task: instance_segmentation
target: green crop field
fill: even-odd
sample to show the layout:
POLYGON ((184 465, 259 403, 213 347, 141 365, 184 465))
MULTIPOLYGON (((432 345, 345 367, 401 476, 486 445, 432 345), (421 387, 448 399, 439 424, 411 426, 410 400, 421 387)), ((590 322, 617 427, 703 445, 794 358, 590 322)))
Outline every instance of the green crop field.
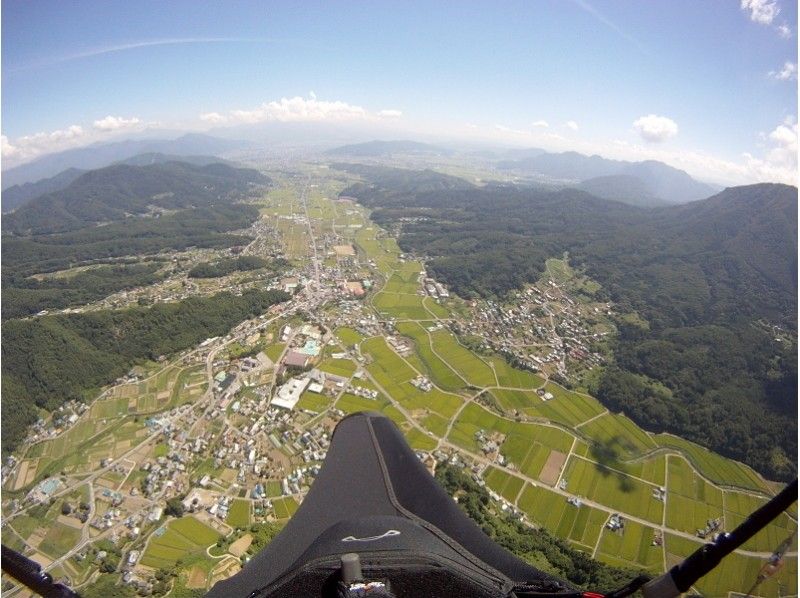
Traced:
POLYGON ((513 504, 524 484, 523 480, 504 471, 494 467, 489 467, 484 474, 484 478, 488 487, 513 504))
POLYGON ((478 387, 495 386, 497 382, 493 370, 483 361, 457 342, 456 338, 447 330, 439 330, 430 334, 436 353, 452 368, 471 384, 478 387))
POLYGON ((560 429, 534 424, 523 424, 500 418, 479 405, 472 403, 465 407, 457 419, 449 436, 449 440, 473 452, 478 452, 480 448, 475 437, 476 432, 482 430, 486 433, 496 432, 506 436, 500 451, 519 468, 534 477, 538 476, 542 466, 547 459, 550 450, 556 450, 566 454, 572 445, 573 437, 560 429))
POLYGON ((418 280, 418 270, 413 271, 401 273, 396 272, 391 275, 384 288, 386 292, 390 293, 411 294, 415 294, 420 287, 418 280))
POLYGON ((659 434, 654 437, 659 446, 673 448, 685 454, 702 475, 716 483, 736 486, 746 489, 751 489, 763 492, 769 490, 763 481, 752 469, 738 462, 728 459, 710 451, 696 444, 669 434, 659 434))
POLYGON ((545 380, 539 376, 531 372, 514 368, 505 361, 502 357, 497 356, 493 356, 486 359, 494 366, 495 372, 500 386, 505 386, 513 388, 532 389, 538 388, 544 384, 545 380))
POLYGON ((326 409, 331 405, 332 399, 324 395, 319 394, 306 391, 302 395, 297 404, 297 409, 305 409, 316 413, 320 413, 326 409))
POLYGON ((348 378, 356 371, 356 364, 349 359, 335 359, 331 358, 323 361, 318 367, 322 371, 347 378, 348 378))
POLYGON ((221 535, 192 516, 187 516, 169 522, 162 533, 157 532, 153 534, 139 563, 150 567, 159 568, 171 566, 178 560, 185 560, 189 557, 203 553, 207 547, 217 541, 221 535))
POLYGON ((402 319, 421 320, 429 319, 432 315, 425 308, 423 301, 423 297, 415 294, 404 294, 392 293, 381 291, 374 296, 373 304, 379 313, 386 317, 402 319))
MULTIPOLYGON (((753 585, 765 560, 736 554, 731 554, 721 561, 720 565, 694 585, 705 596, 726 596, 732 591, 743 592, 753 585)), ((753 595, 772 598, 797 594, 797 559, 787 558, 784 566, 777 575, 761 584, 753 595)), ((667 533, 665 540, 665 547, 667 555, 667 566, 670 567, 695 551, 703 544, 667 533)))
MULTIPOLYGON (((768 552, 774 551, 782 542, 797 531, 797 524, 784 513, 744 544, 743 548, 753 551, 768 552)), ((724 491, 725 528, 728 532, 742 523, 752 512, 765 504, 766 500, 752 495, 730 491, 724 491)), ((796 540, 793 545, 796 547, 796 540)))
POLYGON ((233 527, 239 527, 243 528, 250 525, 250 501, 238 499, 232 502, 226 521, 227 524, 233 527))
POLYGON ((436 448, 436 440, 427 435, 418 429, 413 427, 410 428, 404 431, 405 438, 413 450, 431 451, 436 448))
POLYGON ((47 555, 55 559, 69 552, 77 544, 81 537, 81 533, 80 529, 58 523, 52 522, 48 524, 48 530, 38 549, 47 555))
POLYGON ((343 393, 334 406, 347 414, 362 411, 377 411, 382 413, 399 425, 406 423, 405 417, 396 409, 392 405, 386 398, 380 395, 374 400, 347 393, 343 393))
POLYGON ((527 515, 530 520, 543 526, 557 536, 567 539, 578 548, 587 552, 592 552, 603 527, 609 515, 600 510, 584 505, 577 507, 568 503, 565 497, 543 487, 527 484, 520 497, 518 505, 527 515))
POLYGON ((545 391, 552 393, 554 398, 548 401, 543 401, 536 396, 538 400, 527 407, 524 411, 528 416, 542 417, 557 423, 561 423, 569 427, 574 427, 602 413, 604 409, 595 399, 573 392, 564 389, 549 382, 545 387, 545 391))
POLYGON ((721 517, 723 513, 723 492, 707 482, 697 475, 688 462, 681 458, 671 455, 668 459, 668 476, 667 525, 672 528, 692 533, 699 529, 705 528, 709 519, 715 519, 721 517))
POLYGON ((660 572, 663 568, 664 551, 662 546, 654 546, 655 529, 630 520, 625 520, 623 530, 612 531, 606 528, 602 529, 602 534, 597 553, 598 559, 609 564, 621 567, 639 566, 653 572, 660 572))
POLYGON ((592 461, 603 463, 606 467, 646 481, 659 486, 664 486, 666 482, 666 456, 662 454, 655 455, 632 462, 621 462, 602 445, 589 445, 582 441, 577 443, 573 452, 577 455, 585 457, 592 461))
POLYGON ((277 362, 284 350, 286 346, 284 343, 276 343, 268 345, 266 348, 265 346, 264 352, 273 362, 277 362))
POLYGON ((299 506, 293 497, 284 497, 273 500, 273 507, 277 519, 289 519, 296 511, 299 506))
POLYGON ((342 327, 335 330, 335 335, 348 347, 355 346, 363 340, 363 336, 354 329, 346 327, 342 327))
POLYGON ((627 418, 621 415, 608 413, 579 428, 581 433, 608 451, 616 454, 618 458, 625 459, 634 458, 656 448, 656 445, 652 438, 627 418))
POLYGON ((412 339, 415 344, 415 351, 423 365, 423 372, 427 374, 435 384, 446 390, 457 390, 467 385, 458 374, 433 352, 428 332, 417 322, 401 322, 396 325, 398 332, 402 335, 412 339))
POLYGON ((506 412, 511 412, 518 411, 532 416, 535 407, 541 402, 541 398, 533 391, 506 389, 496 389, 492 389, 490 393, 496 400, 501 409, 506 412))
POLYGON ((610 471, 595 463, 574 456, 569 459, 564 476, 568 481, 567 490, 577 496, 584 497, 616 510, 661 524, 664 504, 652 497, 653 486, 623 474, 610 471))

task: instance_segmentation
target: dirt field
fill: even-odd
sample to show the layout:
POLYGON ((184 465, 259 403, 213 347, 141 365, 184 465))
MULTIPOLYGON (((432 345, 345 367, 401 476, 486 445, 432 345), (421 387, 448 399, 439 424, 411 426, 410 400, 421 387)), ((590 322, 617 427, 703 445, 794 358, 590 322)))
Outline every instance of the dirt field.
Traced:
POLYGON ((14 490, 18 490, 24 486, 27 478, 29 462, 25 460, 20 463, 14 483, 11 489, 14 490))
POLYGON ((336 254, 340 256, 352 256, 356 255, 355 251, 352 245, 340 245, 338 246, 334 246, 333 248, 336 254))
POLYGON ((187 575, 186 587, 190 589, 202 589, 206 587, 206 573, 200 568, 195 566, 190 569, 187 575))
POLYGON ((542 482, 551 486, 554 486, 558 480, 560 472, 568 456, 558 451, 551 451, 549 456, 539 476, 539 478, 542 482))
POLYGON ((246 551, 249 547, 252 542, 253 537, 249 534, 246 534, 241 538, 232 543, 229 548, 230 553, 237 557, 241 557, 246 551))
POLYGON ((58 522, 67 526, 77 529, 81 529, 84 525, 75 517, 60 515, 56 518, 58 522))

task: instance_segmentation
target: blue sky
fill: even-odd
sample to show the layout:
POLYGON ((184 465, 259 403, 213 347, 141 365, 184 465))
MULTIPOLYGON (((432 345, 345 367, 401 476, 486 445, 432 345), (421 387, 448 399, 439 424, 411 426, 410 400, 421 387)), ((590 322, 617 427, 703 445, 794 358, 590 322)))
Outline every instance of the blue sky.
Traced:
POLYGON ((647 1, 551 0, 516 2, 142 2, 59 2, 2 1, 2 126, 4 163, 9 166, 45 153, 155 127, 193 129, 275 120, 386 121, 409 136, 421 133, 559 150, 572 149, 631 159, 659 158, 705 178, 722 181, 795 180, 797 139, 797 3, 784 0, 647 1))

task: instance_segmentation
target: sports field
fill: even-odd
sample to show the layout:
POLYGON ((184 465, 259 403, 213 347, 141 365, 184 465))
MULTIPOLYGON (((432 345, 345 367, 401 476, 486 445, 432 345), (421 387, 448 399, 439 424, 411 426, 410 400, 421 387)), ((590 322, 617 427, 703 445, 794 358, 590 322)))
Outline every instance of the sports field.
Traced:
POLYGON ((335 335, 348 347, 356 346, 364 337, 354 329, 346 327, 342 327, 335 330, 335 335))

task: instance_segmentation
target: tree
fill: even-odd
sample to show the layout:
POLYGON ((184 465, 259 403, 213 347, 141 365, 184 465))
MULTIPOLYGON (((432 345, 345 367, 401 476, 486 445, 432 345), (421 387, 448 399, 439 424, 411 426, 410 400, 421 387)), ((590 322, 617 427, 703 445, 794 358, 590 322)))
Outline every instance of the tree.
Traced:
POLYGON ((184 506, 180 498, 174 497, 167 501, 165 510, 165 514, 171 516, 178 518, 182 517, 185 511, 184 506))

